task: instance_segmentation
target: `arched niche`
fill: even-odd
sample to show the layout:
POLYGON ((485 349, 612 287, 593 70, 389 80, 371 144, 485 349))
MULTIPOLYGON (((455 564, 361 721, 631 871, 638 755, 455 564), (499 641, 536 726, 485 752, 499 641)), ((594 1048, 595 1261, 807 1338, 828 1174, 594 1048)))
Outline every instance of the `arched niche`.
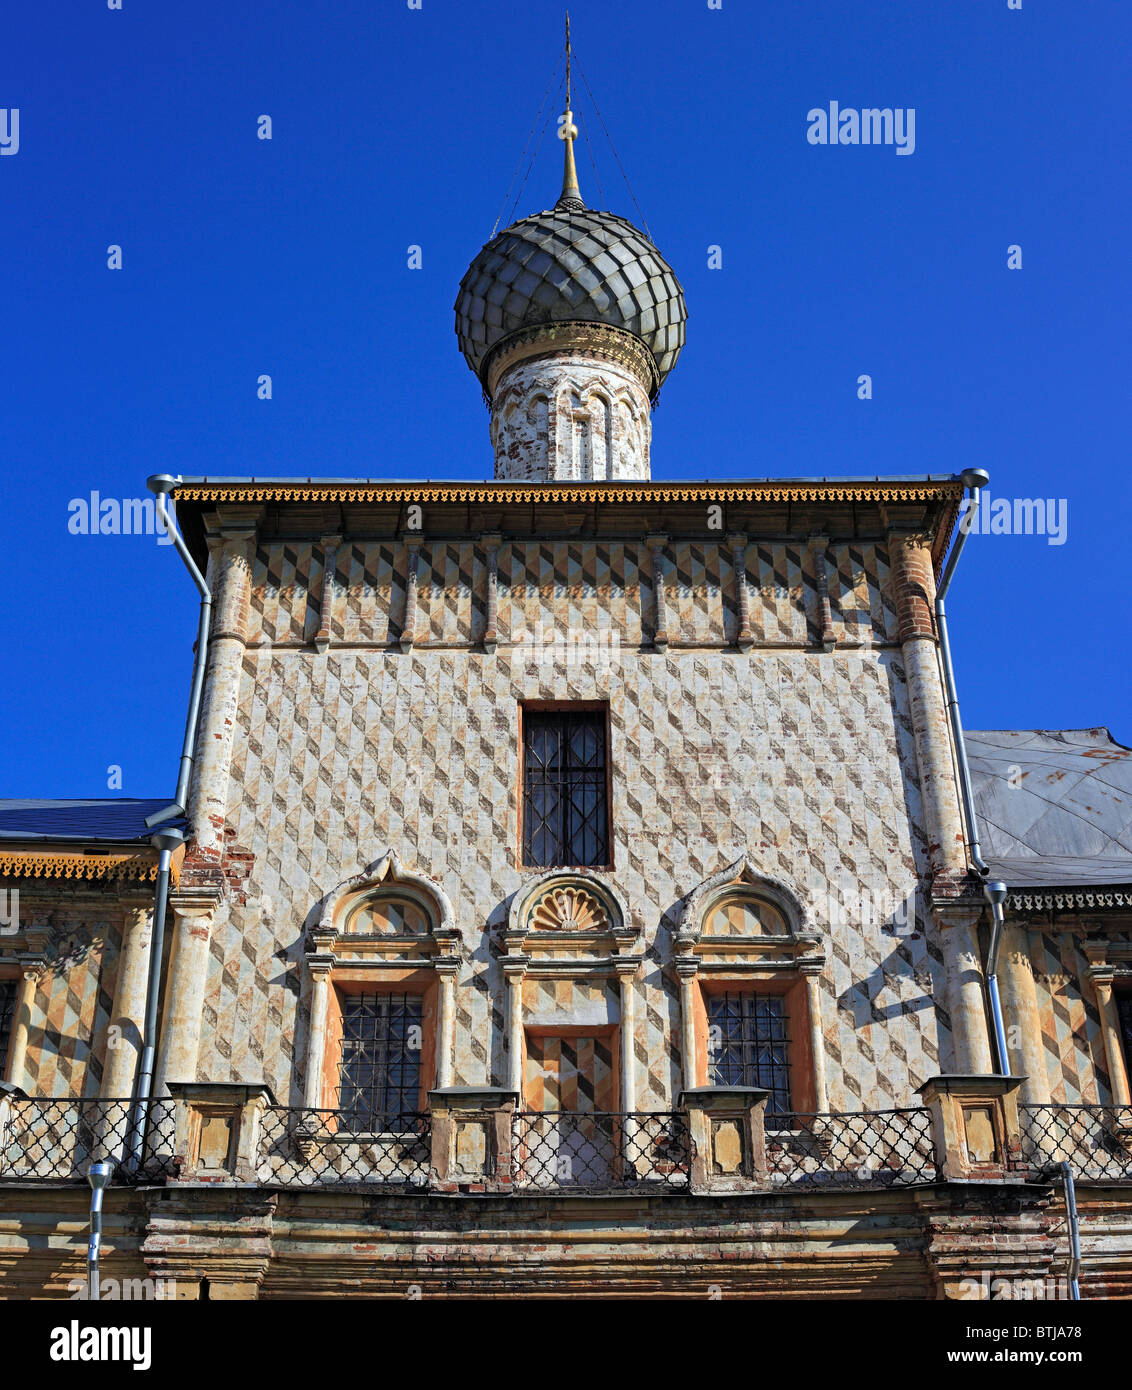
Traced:
POLYGON ((526 1096, 525 1073, 528 1050, 560 1030, 563 1036, 605 1036, 616 1056, 617 1109, 635 1109, 635 1076, 632 1044, 636 1001, 635 981, 642 965, 639 934, 630 923, 626 906, 613 886, 602 876, 590 870, 551 870, 532 879, 514 895, 496 941, 507 987, 506 1018, 509 1088, 522 1098, 526 1096))

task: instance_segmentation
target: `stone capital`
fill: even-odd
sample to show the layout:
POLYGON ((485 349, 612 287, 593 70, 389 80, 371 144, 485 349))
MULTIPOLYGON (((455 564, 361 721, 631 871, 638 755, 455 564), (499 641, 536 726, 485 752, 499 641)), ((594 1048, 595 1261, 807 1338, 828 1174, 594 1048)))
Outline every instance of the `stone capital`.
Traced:
POLYGON ((251 504, 222 503, 215 506, 212 512, 203 517, 204 528, 209 539, 225 541, 244 541, 253 539, 264 516, 265 509, 261 505, 251 504))

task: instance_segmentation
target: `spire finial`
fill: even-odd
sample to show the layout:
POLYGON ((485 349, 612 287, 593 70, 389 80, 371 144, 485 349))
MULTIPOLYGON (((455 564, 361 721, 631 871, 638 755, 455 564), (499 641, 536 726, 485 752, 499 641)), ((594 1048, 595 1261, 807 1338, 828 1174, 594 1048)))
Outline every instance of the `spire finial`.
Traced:
POLYGON ((571 106, 571 48, 569 11, 566 12, 566 109, 559 123, 558 137, 564 142, 564 170, 562 192, 556 207, 565 210, 580 210, 585 208, 578 184, 573 144, 579 132, 573 121, 571 106))

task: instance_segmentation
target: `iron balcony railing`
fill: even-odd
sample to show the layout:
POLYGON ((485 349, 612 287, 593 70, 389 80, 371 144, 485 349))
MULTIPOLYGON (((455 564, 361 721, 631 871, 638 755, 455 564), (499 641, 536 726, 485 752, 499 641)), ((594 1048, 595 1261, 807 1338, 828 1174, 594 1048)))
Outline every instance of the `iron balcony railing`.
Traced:
POLYGON ((427 1187, 431 1164, 431 1120, 429 1114, 400 1114, 385 1121, 368 1114, 355 1116, 346 1111, 270 1106, 263 1113, 257 1157, 257 1179, 266 1185, 312 1186, 362 1183, 421 1189, 427 1187))
POLYGON ((935 1155, 931 1112, 923 1107, 873 1112, 797 1114, 768 1120, 765 1141, 768 1176, 772 1187, 821 1186, 845 1188, 893 1187, 935 1182, 940 1177, 935 1155))
POLYGON ((512 1123, 512 1183, 517 1190, 577 1190, 596 1191, 637 1187, 655 1191, 687 1189, 689 1183, 690 1147, 687 1122, 683 1112, 587 1113, 557 1112, 515 1112, 512 1123))
POLYGON ((1022 1146, 1021 1160, 1024 1167, 1038 1175, 1047 1174, 1063 1162, 1071 1164, 1076 1181, 1132 1181, 1132 1106, 1108 1106, 1077 1104, 1048 1104, 1019 1106, 1022 1146))
POLYGON ((88 1098, 60 1099, 35 1097, 6 1099, 0 1109, 0 1181, 85 1181, 90 1163, 107 1162, 113 1165, 112 1182, 132 1184, 162 1183, 171 1175, 176 1129, 176 1103, 170 1099, 155 1099, 139 1102, 129 1099, 88 1098))
MULTIPOLYGON (((91 1162, 110 1161, 115 1184, 159 1184, 180 1178, 176 1153, 179 1101, 157 1097, 140 1104, 129 1099, 0 1096, 0 1182, 84 1182, 91 1162)), ((517 1192, 688 1191, 693 1148, 686 1111, 629 1113, 516 1112, 510 1119, 510 1187, 517 1192)), ((264 1105, 255 1122, 254 1179, 267 1186, 373 1185, 392 1190, 428 1191, 434 1173, 432 1119, 428 1112, 376 1117, 335 1110, 264 1105)), ((860 1189, 907 1186, 939 1182, 931 1112, 923 1107, 874 1112, 803 1114, 769 1118, 765 1138, 765 1183, 772 1189, 860 1189)), ((1069 1162, 1079 1183, 1132 1183, 1132 1106, 1021 1105, 1021 1148, 1013 1171, 1042 1180, 1069 1162)))

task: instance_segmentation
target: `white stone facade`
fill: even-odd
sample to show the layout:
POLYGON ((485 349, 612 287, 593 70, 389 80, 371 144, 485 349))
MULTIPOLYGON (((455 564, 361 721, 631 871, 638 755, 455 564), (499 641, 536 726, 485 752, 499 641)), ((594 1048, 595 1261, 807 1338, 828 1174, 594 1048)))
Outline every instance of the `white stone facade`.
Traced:
POLYGON ((636 374, 619 364, 577 352, 525 360, 509 368, 500 379, 493 399, 491 430, 496 478, 523 481, 602 481, 616 479, 644 480, 650 477, 651 416, 648 396, 636 374))

